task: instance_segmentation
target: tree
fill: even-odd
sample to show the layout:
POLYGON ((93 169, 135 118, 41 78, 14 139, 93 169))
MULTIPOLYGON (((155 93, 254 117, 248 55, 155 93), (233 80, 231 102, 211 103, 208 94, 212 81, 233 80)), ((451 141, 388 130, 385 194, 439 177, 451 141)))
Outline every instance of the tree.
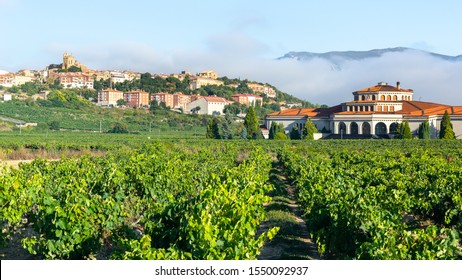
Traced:
POLYGON ((70 67, 69 67, 67 71, 70 72, 82 72, 81 68, 74 65, 70 67))
POLYGON ((280 131, 276 133, 274 137, 275 140, 287 140, 288 138, 287 136, 284 132, 280 132, 280 131))
POLYGON ((247 105, 236 102, 233 102, 235 103, 227 104, 224 108, 224 113, 228 113, 228 112, 233 115, 237 115, 246 111, 246 106, 247 105))
POLYGON ((128 126, 126 124, 120 123, 114 123, 112 127, 108 132, 108 133, 112 133, 125 134, 129 132, 128 130, 128 126))
POLYGON ((201 109, 201 107, 200 106, 196 106, 196 107, 191 109, 191 111, 193 114, 198 113, 201 109))
POLYGON ((397 138, 400 139, 412 139, 412 134, 409 125, 408 121, 403 121, 399 126, 399 132, 397 138))
POLYGON ((269 139, 274 139, 274 137, 276 133, 275 133, 277 125, 275 122, 272 122, 269 130, 269 139))
POLYGON ((49 123, 49 129, 52 130, 56 130, 56 131, 60 130, 60 125, 59 121, 53 121, 49 123))
POLYGON ((245 118, 244 125, 247 131, 247 137, 250 139, 255 139, 260 131, 258 122, 258 118, 256 114, 255 115, 254 107, 250 106, 245 118))
POLYGON ((301 139, 300 133, 298 127, 298 125, 294 125, 292 128, 291 132, 290 133, 290 139, 293 140, 297 140, 301 139))
POLYGON ((217 118, 214 118, 208 122, 206 134, 206 138, 211 139, 221 139, 221 137, 219 131, 219 122, 217 118))
POLYGON ((7 92, 14 93, 18 93, 20 90, 21 89, 17 86, 13 86, 7 90, 7 92))
POLYGON ((116 103, 117 105, 118 106, 125 106, 126 105, 126 101, 123 99, 119 99, 119 101, 118 99, 116 103))
POLYGON ((275 139, 275 137, 278 132, 282 132, 285 136, 284 127, 282 123, 280 123, 272 122, 271 125, 269 132, 269 139, 275 139))
POLYGON ((229 112, 225 114, 225 119, 222 123, 222 130, 223 136, 222 134, 223 139, 232 139, 232 135, 231 126, 233 122, 233 120, 231 115, 229 112))
POLYGON ((455 135, 453 129, 453 125, 452 125, 450 117, 447 111, 448 110, 446 110, 441 121, 440 126, 439 138, 442 139, 455 139, 455 135))
POLYGON ((241 139, 247 139, 248 137, 248 135, 247 130, 244 126, 240 134, 241 139))
POLYGON ((419 125, 419 132, 418 130, 419 139, 430 139, 430 126, 428 120, 425 120, 424 122, 419 125))
POLYGON ((302 131, 302 139, 314 140, 314 133, 316 133, 318 132, 316 126, 312 123, 310 119, 308 119, 302 131))

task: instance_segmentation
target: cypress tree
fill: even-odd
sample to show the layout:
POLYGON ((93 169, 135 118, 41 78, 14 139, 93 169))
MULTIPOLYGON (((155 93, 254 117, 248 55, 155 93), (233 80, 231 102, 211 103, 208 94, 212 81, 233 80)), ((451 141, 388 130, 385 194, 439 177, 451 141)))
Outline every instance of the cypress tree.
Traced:
POLYGON ((257 114, 256 116, 253 106, 250 106, 245 118, 244 125, 247 130, 247 137, 250 139, 255 139, 260 130, 259 127, 257 114))
POLYGON ((440 126, 439 138, 442 139, 455 139, 455 136, 449 114, 448 114, 447 110, 446 110, 441 121, 440 126))
POLYGON ((207 125, 206 136, 207 139, 212 139, 214 138, 212 124, 213 126, 212 122, 214 121, 210 120, 207 125))
POLYGON ((316 133, 318 132, 316 126, 312 123, 310 119, 309 118, 305 125, 302 131, 302 139, 314 140, 314 133, 316 133))
POLYGON ((217 118, 214 118, 212 122, 212 132, 215 139, 221 139, 221 138, 219 130, 219 122, 217 118))
POLYGON ((275 139, 276 134, 280 132, 284 134, 285 134, 284 129, 284 125, 281 123, 272 122, 269 133, 269 139, 275 139))
POLYGON ((232 139, 233 135, 232 134, 231 128, 233 121, 232 117, 228 111, 225 115, 225 119, 222 123, 221 128, 222 126, 222 138, 225 139, 232 139))
POLYGON ((244 127, 241 132, 240 135, 241 139, 247 139, 248 136, 247 129, 244 127))
POLYGON ((412 139, 412 135, 408 121, 404 121, 403 126, 402 140, 403 139, 412 139))
POLYGON ((419 125, 419 130, 418 135, 419 133, 419 139, 430 139, 430 126, 428 120, 425 120, 424 122, 419 125))
POLYGON ((221 137, 219 131, 218 119, 216 117, 208 122, 206 134, 206 138, 211 139, 221 139, 221 137))
POLYGON ((297 140, 301 139, 298 127, 299 126, 295 125, 292 128, 292 129, 290 133, 290 139, 293 140, 297 140))
POLYGON ((270 127, 269 134, 269 139, 274 139, 274 137, 276 133, 277 124, 274 122, 272 122, 270 127))

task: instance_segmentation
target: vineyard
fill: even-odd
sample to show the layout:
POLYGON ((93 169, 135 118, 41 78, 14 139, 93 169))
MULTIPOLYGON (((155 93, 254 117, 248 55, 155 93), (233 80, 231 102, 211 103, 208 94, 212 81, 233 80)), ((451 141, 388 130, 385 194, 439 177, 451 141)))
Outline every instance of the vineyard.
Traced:
POLYGON ((117 138, 117 143, 98 146, 98 142, 66 143, 64 149, 100 148, 105 152, 100 155, 83 155, 51 161, 39 159, 15 169, 6 167, 0 170, 0 221, 2 229, 0 246, 7 248, 12 239, 20 237, 21 246, 32 256, 41 259, 180 259, 189 260, 256 259, 265 245, 280 233, 277 224, 261 233, 260 226, 267 218, 265 207, 271 200, 270 194, 274 189, 270 176, 271 168, 278 164, 296 190, 296 197, 301 207, 308 230, 322 258, 329 259, 461 259, 460 235, 462 231, 462 142, 458 141, 247 141, 141 141, 126 145, 117 138), (19 235, 25 228, 31 233, 25 236, 19 235))
POLYGON ((100 157, 85 156, 75 159, 64 159, 53 162, 37 160, 30 164, 21 165, 18 170, 3 170, 1 197, 2 241, 5 242, 9 234, 13 234, 15 228, 25 221, 34 228, 36 235, 22 239, 21 243, 31 253, 47 259, 77 259, 100 258, 102 253, 113 259, 254 259, 267 238, 271 238, 278 231, 274 228, 254 239, 257 227, 265 217, 263 203, 269 199, 265 194, 272 189, 267 182, 271 160, 267 154, 256 148, 248 150, 245 154, 239 154, 235 145, 217 146, 213 148, 202 148, 182 149, 178 146, 163 143, 146 146, 138 150, 123 150, 100 157))
POLYGON ((318 251, 328 258, 341 259, 461 259, 460 237, 462 227, 462 148, 460 143, 445 142, 403 143, 397 142, 377 143, 369 147, 365 142, 358 146, 328 145, 322 149, 305 146, 283 149, 279 155, 291 180, 299 189, 298 196, 310 231, 318 246, 318 251))

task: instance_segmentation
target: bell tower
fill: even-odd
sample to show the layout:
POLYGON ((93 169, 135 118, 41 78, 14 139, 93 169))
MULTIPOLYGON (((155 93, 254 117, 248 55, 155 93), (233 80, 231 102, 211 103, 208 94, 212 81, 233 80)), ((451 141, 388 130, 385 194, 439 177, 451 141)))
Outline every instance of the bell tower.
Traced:
POLYGON ((70 68, 70 67, 75 65, 75 59, 72 54, 68 54, 66 51, 63 56, 63 60, 62 69, 66 70, 70 68))

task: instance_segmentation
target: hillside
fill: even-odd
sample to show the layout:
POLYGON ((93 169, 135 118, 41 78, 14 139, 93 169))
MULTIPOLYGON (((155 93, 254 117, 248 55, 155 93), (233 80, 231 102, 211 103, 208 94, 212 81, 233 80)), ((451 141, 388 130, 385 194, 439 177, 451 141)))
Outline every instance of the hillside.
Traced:
MULTIPOLYGON (((157 106, 150 109, 112 108, 101 108, 88 100, 97 100, 97 91, 111 86, 109 80, 95 81, 95 90, 85 89, 63 89, 62 85, 56 84, 42 84, 37 81, 27 83, 18 87, 2 88, 13 95, 13 100, 0 103, 0 120, 9 123, 38 123, 37 130, 49 129, 53 123, 54 129, 92 131, 108 131, 116 123, 124 124, 132 132, 142 132, 154 129, 188 131, 204 128, 211 116, 184 114, 177 110, 173 111, 165 106, 157 106), (46 100, 39 99, 34 100, 38 91, 51 90, 46 100)), ((256 109, 256 113, 262 118, 265 114, 280 110, 280 106, 277 102, 299 103, 305 106, 317 106, 310 103, 296 98, 289 94, 279 91, 276 87, 266 84, 224 77, 217 78, 223 82, 222 86, 206 85, 193 91, 189 89, 190 80, 187 75, 183 80, 173 76, 163 77, 145 73, 140 76, 142 78, 112 85, 115 89, 126 92, 134 90, 141 90, 151 93, 165 92, 170 93, 182 92, 186 94, 205 96, 213 95, 232 100, 232 95, 239 93, 252 93, 264 96, 264 104, 256 109), (257 84, 272 89, 275 96, 271 98, 258 92, 254 92, 250 86, 257 84)), ((246 105, 234 104, 229 109, 231 114, 238 115, 247 111, 246 105)), ((8 130, 8 126, 3 126, 4 130, 8 130)))

